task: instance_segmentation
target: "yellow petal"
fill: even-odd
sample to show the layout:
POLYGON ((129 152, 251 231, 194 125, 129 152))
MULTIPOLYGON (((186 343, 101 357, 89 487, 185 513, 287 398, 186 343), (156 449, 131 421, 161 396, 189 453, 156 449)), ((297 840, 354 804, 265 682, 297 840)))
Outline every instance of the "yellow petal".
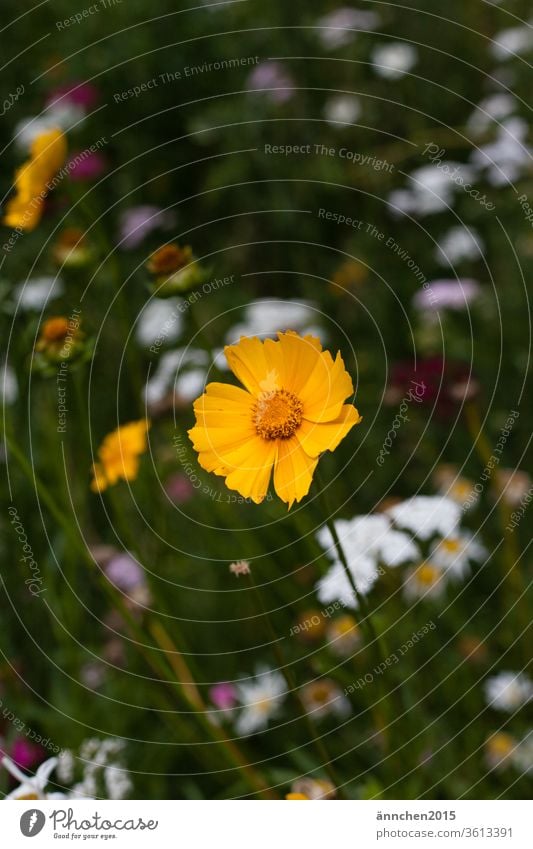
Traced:
POLYGON ((351 405, 344 405, 339 418, 331 422, 323 423, 312 422, 304 420, 295 435, 305 452, 311 457, 317 457, 326 450, 333 451, 348 433, 354 425, 358 424, 362 419, 355 407, 351 405))
POLYGON ((268 442, 261 440, 261 448, 254 447, 253 458, 256 468, 238 468, 227 475, 225 483, 228 488, 239 492, 241 496, 252 499, 256 503, 262 503, 267 493, 273 466, 276 460, 277 446, 275 441, 268 442))
POLYGON ((67 146, 65 136, 61 130, 57 129, 52 129, 39 135, 33 142, 30 149, 32 160, 38 168, 45 181, 49 179, 57 173, 65 161, 67 154, 67 146))
POLYGON ((322 348, 319 338, 309 336, 302 337, 293 331, 283 333, 278 333, 279 342, 274 343, 281 353, 282 363, 281 369, 282 373, 282 384, 283 388, 297 395, 308 380, 316 367, 322 348))
POLYGON ((303 450, 297 439, 294 435, 290 439, 278 441, 278 454, 274 472, 274 484, 276 492, 281 499, 287 503, 290 509, 294 501, 299 501, 308 493, 318 460, 310 458, 303 450))
POLYGON ((3 222, 6 226, 27 231, 33 231, 41 219, 43 207, 43 203, 42 199, 35 198, 29 202, 22 201, 16 196, 7 201, 3 222))
POLYGON ((224 425, 217 428, 213 427, 208 428, 198 425, 189 430, 188 434, 196 451, 207 451, 218 453, 223 451, 228 452, 257 437, 255 432, 248 423, 245 427, 225 427, 225 418, 222 419, 219 415, 220 422, 224 422, 224 425))
POLYGON ((94 492, 101 492, 107 488, 108 482, 104 472, 103 467, 98 463, 93 464, 93 479, 91 483, 91 490, 94 492))
POLYGON ((353 392, 353 386, 351 378, 345 368, 340 352, 334 362, 329 351, 323 351, 320 356, 313 373, 299 392, 299 396, 304 405, 304 419, 315 422, 325 422, 337 419, 340 415, 344 402, 353 392))
POLYGON ((279 374, 271 373, 276 370, 266 360, 264 343, 258 337, 242 337, 236 345, 225 347, 224 352, 229 365, 234 374, 252 395, 257 396, 262 392, 281 388, 279 374))

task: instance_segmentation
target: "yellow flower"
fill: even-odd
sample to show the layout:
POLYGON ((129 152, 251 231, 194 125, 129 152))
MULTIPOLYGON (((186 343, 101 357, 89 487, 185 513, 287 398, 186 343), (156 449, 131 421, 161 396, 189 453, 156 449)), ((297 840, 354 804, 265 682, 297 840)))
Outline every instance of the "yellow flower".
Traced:
POLYGON ((516 738, 505 732, 495 732, 485 741, 485 758, 490 768, 499 769, 506 765, 511 758, 518 744, 516 738))
POLYGON ((309 800, 309 797, 302 793, 288 793, 285 797, 286 800, 309 800))
POLYGON ((131 422, 118 428, 105 437, 98 450, 98 462, 93 465, 93 480, 90 488, 95 492, 101 492, 111 485, 115 484, 119 479, 132 480, 137 476, 140 462, 139 457, 147 449, 147 432, 151 423, 143 419, 135 422, 131 422))
POLYGON ((319 456, 325 450, 334 450, 361 417, 355 407, 344 402, 353 392, 352 382, 339 353, 334 361, 329 352, 323 351, 319 340, 310 336, 302 337, 293 331, 278 334, 278 341, 244 337, 236 344, 225 348, 226 357, 233 372, 246 388, 212 382, 194 405, 197 425, 188 432, 203 469, 224 477, 227 487, 259 504, 266 496, 272 472, 276 494, 290 506, 308 493, 319 456))
POLYGON ((50 188, 49 183, 65 161, 67 153, 67 148, 64 134, 58 129, 52 129, 40 135, 33 141, 30 151, 30 159, 19 168, 15 175, 15 186, 16 194, 7 202, 3 224, 8 226, 29 231, 33 230, 41 218, 43 201, 50 188))

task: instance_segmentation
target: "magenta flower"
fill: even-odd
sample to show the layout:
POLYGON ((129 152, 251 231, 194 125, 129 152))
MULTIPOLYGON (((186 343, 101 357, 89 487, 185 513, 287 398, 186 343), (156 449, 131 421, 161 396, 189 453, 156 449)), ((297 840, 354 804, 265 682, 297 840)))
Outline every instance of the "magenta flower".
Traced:
POLYGON ((232 684, 227 682, 221 682, 211 687, 209 691, 209 697, 212 703, 220 710, 231 710, 236 704, 238 699, 236 687, 232 684))
POLYGON ((12 761, 22 769, 29 770, 37 763, 41 761, 44 755, 44 751, 41 746, 34 744, 22 737, 18 737, 13 743, 9 755, 12 761))
POLYGON ((104 155, 98 151, 91 152, 86 150, 73 154, 66 167, 71 180, 81 182, 93 180, 99 177, 107 168, 107 161, 104 155))
POLYGON ((46 101, 47 107, 57 103, 61 106, 72 105, 80 108, 87 112, 91 110, 96 104, 100 97, 99 90, 93 84, 85 82, 72 82, 72 83, 57 87, 50 92, 46 101))

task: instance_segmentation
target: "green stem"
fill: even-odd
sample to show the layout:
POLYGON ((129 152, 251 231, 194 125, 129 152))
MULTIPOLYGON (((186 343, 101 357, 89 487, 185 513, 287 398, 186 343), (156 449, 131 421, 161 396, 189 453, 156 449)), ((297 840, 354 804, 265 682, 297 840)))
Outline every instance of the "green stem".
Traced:
MULTIPOLYGON (((4 431, 4 438, 9 450, 18 462, 27 478, 34 484, 41 499, 75 548, 92 569, 94 565, 91 555, 69 522, 67 516, 60 508, 46 486, 35 473, 24 454, 10 436, 4 431)), ((167 680, 168 671, 158 652, 153 656, 144 644, 147 641, 142 629, 126 606, 120 593, 110 583, 101 572, 97 569, 103 591, 107 596, 111 605, 117 608, 135 638, 135 646, 165 685, 173 684, 167 680)), ((255 773, 242 755, 234 742, 226 739, 223 733, 200 712, 195 710, 195 714, 201 726, 209 735, 213 741, 220 744, 231 766, 239 770, 253 791, 266 798, 276 797, 255 773)), ((176 681, 185 700, 190 705, 187 690, 184 694, 180 680, 176 681)))
MULTIPOLYGON (((494 470, 494 479, 491 483, 495 499, 503 541, 502 552, 502 564, 504 568, 504 578, 510 599, 508 607, 512 607, 516 599, 521 599, 517 603, 522 626, 526 635, 530 625, 530 618, 524 584, 524 580, 519 568, 521 554, 514 534, 507 532, 511 510, 507 505, 501 487, 497 486, 498 476, 498 469, 494 470)), ((479 409, 475 402, 469 400, 464 407, 466 421, 477 454, 484 468, 492 469, 495 464, 495 460, 491 444, 484 432, 479 409)))
POLYGON ((279 646, 279 641, 264 602, 260 588, 256 584, 250 571, 250 580, 267 633, 271 642, 272 649, 276 659, 278 668, 284 677, 289 691, 289 695, 293 700, 298 711, 304 719, 318 756, 337 793, 340 798, 346 798, 342 786, 342 779, 338 776, 326 747, 320 735, 301 698, 298 686, 279 646))
MULTIPOLYGON (((317 482, 326 524, 332 537, 337 555, 343 567, 344 572, 363 615, 363 619, 359 620, 362 630, 366 632, 367 643, 372 647, 375 655, 375 668, 386 668, 386 662, 390 655, 385 637, 379 634, 374 625, 366 598, 358 589, 349 565, 347 557, 336 529, 324 482, 322 481, 319 473, 317 473, 317 482)), ((380 674, 376 674, 384 716, 380 715, 375 704, 371 707, 375 716, 375 721, 389 748, 390 747, 388 729, 393 727, 398 711, 392 700, 391 695, 385 688, 380 674)), ((397 679, 395 683, 395 688, 405 716, 410 718, 410 709, 404 688, 404 682, 397 679)))

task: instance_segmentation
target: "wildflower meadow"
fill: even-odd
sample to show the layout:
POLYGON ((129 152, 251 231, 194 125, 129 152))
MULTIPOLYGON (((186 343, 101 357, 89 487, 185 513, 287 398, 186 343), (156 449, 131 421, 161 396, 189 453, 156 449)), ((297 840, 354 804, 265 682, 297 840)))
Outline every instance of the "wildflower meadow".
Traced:
MULTIPOLYGON (((0 797, 9 800, 318 800, 387 801, 520 800, 531 798, 533 767, 533 677, 531 643, 531 273, 533 262, 533 177, 530 126, 532 7, 526 0, 475 0, 438 7, 428 0, 398 4, 364 0, 299 4, 245 0, 197 0, 193 3, 47 0, 27 6, 4 0, 1 26, 3 75, 0 263, 2 431, 0 706, 0 797)), ((28 816, 24 834, 39 826, 28 816)))

